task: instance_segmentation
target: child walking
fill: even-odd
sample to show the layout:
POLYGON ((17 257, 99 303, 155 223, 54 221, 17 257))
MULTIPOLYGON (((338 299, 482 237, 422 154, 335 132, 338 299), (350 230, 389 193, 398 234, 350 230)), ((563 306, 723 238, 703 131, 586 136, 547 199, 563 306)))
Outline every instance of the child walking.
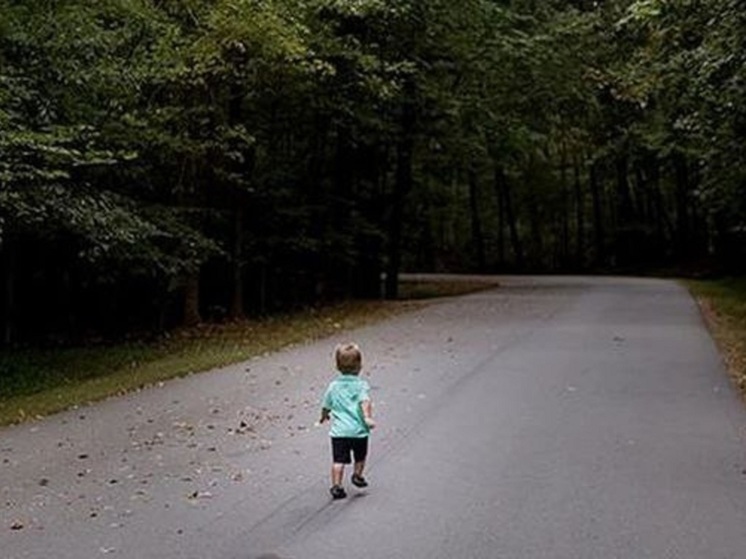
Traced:
POLYGON ((359 347, 353 343, 338 345, 335 351, 336 366, 340 374, 330 382, 323 399, 320 424, 331 419, 330 433, 333 459, 331 474, 332 486, 330 490, 333 499, 344 499, 347 495, 343 486, 344 468, 354 460, 353 474, 350 481, 357 487, 366 487, 368 483, 363 475, 368 451, 368 439, 370 431, 376 426, 372 418, 372 408, 367 381, 359 377, 362 365, 362 357, 359 347))

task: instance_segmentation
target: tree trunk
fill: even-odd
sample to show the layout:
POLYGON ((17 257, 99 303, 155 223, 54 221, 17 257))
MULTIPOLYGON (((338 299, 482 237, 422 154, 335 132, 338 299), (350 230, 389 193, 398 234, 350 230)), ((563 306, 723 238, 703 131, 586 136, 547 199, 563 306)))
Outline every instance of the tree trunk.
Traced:
POLYGON ((498 192, 498 197, 502 197, 504 203, 505 215, 508 225, 511 243, 515 260, 516 268, 523 269, 525 261, 522 243, 519 235, 516 218, 513 208, 511 189, 504 170, 500 165, 496 165, 494 170, 495 176, 495 187, 498 192))
POLYGON ((234 212, 234 232, 232 256, 232 265, 233 287, 229 315, 231 319, 236 320, 240 319, 244 317, 244 282, 243 247, 244 225, 244 208, 238 199, 234 212))
POLYGON ((593 162, 590 167, 589 176, 590 189, 592 198, 593 214, 594 240, 594 250, 595 248, 594 262, 596 266, 603 266, 606 262, 604 220, 602 205, 602 198, 601 187, 598 175, 598 162, 593 162))
POLYGON ((563 143, 561 150, 561 168, 560 172, 561 176, 561 215, 559 216, 560 222, 560 240, 559 261, 561 268, 565 269, 568 265, 570 250, 570 201, 569 188, 567 174, 568 166, 566 150, 563 143))
POLYGON ((15 298, 16 266, 15 253, 13 248, 12 241, 6 238, 4 242, 5 246, 3 253, 3 259, 5 263, 3 278, 4 279, 3 300, 4 319, 2 324, 3 332, 2 340, 3 345, 7 347, 14 343, 15 339, 15 298))
POLYGON ((484 238, 479 208, 477 175, 474 169, 470 169, 468 173, 469 193, 469 197, 471 216, 472 239, 474 244, 477 270, 483 273, 486 269, 486 259, 484 238))
POLYGON ((628 158, 625 154, 618 157, 616 163, 617 191, 617 219, 618 227, 623 229, 629 226, 634 220, 634 209, 630 191, 628 172, 628 158))
POLYGON ((388 260, 386 268, 386 299, 398 299, 398 276, 401 265, 401 244, 403 225, 403 207, 406 196, 411 187, 412 179, 412 142, 410 138, 401 141, 397 149, 397 167, 389 223, 388 246, 388 260))
POLYGON ((648 179, 644 172, 643 163, 638 163, 634 168, 634 185, 635 195, 638 202, 636 205, 636 215, 639 221, 644 224, 649 225, 651 220, 650 204, 650 200, 648 184, 648 179))
POLYGON ((401 246, 403 226, 405 200, 413 185, 414 126, 415 122, 414 93, 414 84, 410 82, 405 85, 405 98, 402 109, 402 126, 399 140, 396 147, 397 159, 394 188, 391 205, 388 240, 388 260, 386 268, 385 293, 388 299, 398 299, 398 277, 401 265, 401 246))
POLYGON ((262 261, 259 265, 259 269, 258 278, 259 282, 258 291, 258 311, 260 315, 265 315, 267 312, 269 307, 268 300, 268 275, 267 264, 262 261))
POLYGON ((688 211, 689 185, 689 169, 685 156, 681 154, 677 154, 674 159, 675 173, 676 182, 675 189, 676 217, 675 249, 677 256, 681 259, 687 257, 687 251, 690 239, 690 228, 688 211))
MULTIPOLYGON (((700 258, 706 256, 710 251, 710 239, 711 217, 701 204, 697 204, 691 197, 687 196, 690 218, 690 248, 694 251, 693 256, 700 258)), ((698 192, 702 180, 700 168, 695 164, 690 166, 688 182, 688 192, 698 192)))
MULTIPOLYGON (((348 204, 354 190, 355 176, 355 149, 352 132, 349 126, 343 125, 337 128, 337 138, 333 187, 333 197, 329 202, 331 235, 335 238, 349 237, 346 241, 354 245, 354 228, 349 225, 350 215, 348 204)), ((335 296, 341 295, 348 299, 352 294, 352 281, 353 269, 347 257, 340 252, 340 248, 332 247, 332 250, 324 251, 322 257, 324 264, 322 272, 326 283, 335 296)))
POLYGON ((649 178, 649 189, 651 190, 652 204, 652 211, 655 222, 656 233, 660 246, 670 246, 668 239, 672 239, 675 234, 674 229, 667 210, 663 194, 661 190, 660 177, 659 161, 655 158, 649 165, 650 180, 649 178))
POLYGON ((541 267, 544 253, 542 233, 542 218, 539 205, 538 195, 535 191, 535 185, 526 185, 524 182, 524 187, 528 186, 528 195, 524 197, 526 211, 527 209, 529 228, 529 239, 527 264, 532 269, 541 267))
MULTIPOLYGON (((256 163, 256 146, 252 145, 239 144, 237 148, 241 153, 243 157, 238 160, 228 164, 232 171, 243 179, 237 183, 231 181, 226 186, 230 194, 228 200, 232 201, 233 207, 233 242, 231 258, 232 276, 232 289, 229 312, 229 317, 235 320, 243 318, 245 311, 245 297, 244 256, 243 251, 245 227, 245 213, 247 193, 246 186, 253 183, 254 170, 256 163)), ((234 82, 229 86, 228 117, 228 126, 234 126, 242 124, 244 120, 243 104, 245 95, 245 91, 241 83, 234 82)), ((236 53, 236 62, 240 64, 244 63, 243 53, 236 53)))
POLYGON ((495 187, 498 209, 498 226, 497 239, 498 261, 498 265, 501 269, 505 267, 505 229, 506 225, 505 210, 505 195, 496 178, 495 183, 495 187))
POLYGON ((69 268, 63 268, 60 274, 59 288, 60 290, 61 307, 60 309, 64 314, 65 337, 70 338, 75 338, 79 335, 77 321, 77 316, 76 299, 74 291, 74 283, 72 273, 69 268))
MULTIPOLYGON (((356 239, 356 244, 359 255, 356 262, 354 285, 354 296, 373 300, 385 297, 381 279, 383 270, 385 244, 380 235, 363 233, 356 239)), ((372 199, 362 207, 362 213, 367 222, 375 225, 376 231, 385 230, 385 195, 389 173, 389 147, 381 144, 367 147, 364 157, 372 162, 369 180, 374 189, 372 199)))
POLYGON ((616 161, 616 189, 617 219, 615 235, 615 255, 619 264, 628 265, 635 261, 637 249, 635 245, 636 239, 631 228, 635 221, 635 213, 631 195, 628 171, 628 156, 624 154, 618 157, 616 161))
POLYGON ((195 272, 187 278, 184 287, 184 297, 183 322, 185 326, 192 326, 201 323, 200 304, 199 277, 199 272, 195 272))
POLYGON ((432 208, 431 195, 429 191, 432 188, 429 182, 424 186, 427 193, 422 199, 420 203, 420 209, 417 216, 418 227, 421 232, 418 245, 418 270, 430 272, 436 272, 439 268, 438 263, 436 241, 435 235, 433 231, 432 208))
POLYGON ((584 241, 585 233, 585 195, 582 188, 580 164, 576 157, 573 162, 574 168, 574 187, 576 218, 576 252, 575 261, 576 265, 580 270, 585 266, 585 245, 584 241))

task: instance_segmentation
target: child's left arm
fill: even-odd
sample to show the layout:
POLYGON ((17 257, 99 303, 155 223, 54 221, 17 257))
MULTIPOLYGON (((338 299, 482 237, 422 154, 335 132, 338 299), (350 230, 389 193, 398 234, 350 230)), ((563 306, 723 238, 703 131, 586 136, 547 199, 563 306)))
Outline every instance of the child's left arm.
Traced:
POLYGON ((365 422, 369 429, 375 428, 375 422, 372 417, 372 404, 370 399, 366 399, 361 402, 360 405, 363 413, 363 417, 365 422))

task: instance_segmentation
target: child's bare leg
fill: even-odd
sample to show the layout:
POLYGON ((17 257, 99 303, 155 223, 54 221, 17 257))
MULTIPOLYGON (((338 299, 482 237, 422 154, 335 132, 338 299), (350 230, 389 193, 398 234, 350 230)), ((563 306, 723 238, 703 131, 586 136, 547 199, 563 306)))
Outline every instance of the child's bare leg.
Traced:
POLYGON ((338 463, 333 463, 331 471, 331 478, 333 486, 341 486, 343 481, 344 469, 344 464, 338 463))
POLYGON ((354 462, 354 474, 359 477, 362 477, 365 467, 366 462, 364 461, 354 462))

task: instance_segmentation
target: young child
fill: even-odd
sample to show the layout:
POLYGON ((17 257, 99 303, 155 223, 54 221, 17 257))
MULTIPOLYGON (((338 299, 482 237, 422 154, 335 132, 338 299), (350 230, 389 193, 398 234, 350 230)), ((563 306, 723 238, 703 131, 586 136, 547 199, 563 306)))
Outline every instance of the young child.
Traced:
POLYGON ((320 424, 331 419, 330 433, 333 459, 331 474, 332 486, 330 490, 333 499, 342 499, 347 496, 342 484, 345 465, 351 463, 351 454, 354 458, 354 466, 351 483, 360 488, 369 485, 363 475, 368 449, 368 437, 375 424, 372 418, 372 409, 368 382, 359 377, 362 364, 362 356, 359 347, 353 343, 338 345, 335 351, 336 366, 340 374, 330 382, 323 399, 320 424))

